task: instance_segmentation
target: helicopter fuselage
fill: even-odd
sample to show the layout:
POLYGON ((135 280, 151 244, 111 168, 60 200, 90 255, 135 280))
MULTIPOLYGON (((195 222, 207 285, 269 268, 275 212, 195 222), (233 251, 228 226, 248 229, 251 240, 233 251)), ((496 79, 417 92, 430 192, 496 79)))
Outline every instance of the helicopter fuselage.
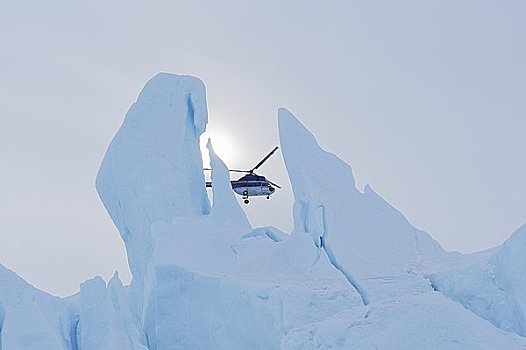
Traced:
POLYGON ((237 180, 231 181, 232 189, 238 194, 246 198, 254 196, 265 196, 269 197, 271 195, 275 192, 275 188, 267 181, 265 177, 253 174, 248 174, 237 180))

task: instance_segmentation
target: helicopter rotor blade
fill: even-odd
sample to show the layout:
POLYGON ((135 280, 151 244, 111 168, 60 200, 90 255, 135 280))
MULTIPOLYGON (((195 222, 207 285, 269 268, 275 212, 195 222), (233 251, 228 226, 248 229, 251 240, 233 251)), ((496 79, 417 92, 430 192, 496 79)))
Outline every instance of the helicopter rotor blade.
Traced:
MULTIPOLYGON (((227 171, 231 172, 248 173, 250 173, 250 171, 246 170, 230 169, 227 171)), ((211 171, 213 169, 209 168, 203 168, 203 170, 207 171, 211 171)))
POLYGON ((251 173, 255 171, 257 169, 273 155, 279 147, 277 146, 268 154, 253 168, 249 171, 251 173))
POLYGON ((280 190, 282 187, 278 185, 275 183, 274 183, 267 179, 268 184, 269 183, 275 187, 279 188, 280 190))

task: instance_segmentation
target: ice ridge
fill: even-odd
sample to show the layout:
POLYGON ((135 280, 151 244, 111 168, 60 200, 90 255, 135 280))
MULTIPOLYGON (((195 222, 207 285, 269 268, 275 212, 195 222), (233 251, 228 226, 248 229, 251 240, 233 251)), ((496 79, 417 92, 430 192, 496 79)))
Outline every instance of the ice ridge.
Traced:
POLYGON ((526 293, 523 252, 526 248, 526 227, 519 229, 501 247, 469 256, 445 252, 428 234, 412 226, 404 216, 367 185, 362 193, 356 188, 352 168, 337 156, 322 149, 311 132, 286 109, 278 109, 279 134, 282 152, 294 195, 294 228, 290 235, 271 227, 253 228, 232 192, 228 170, 209 143, 213 185, 211 206, 205 187, 199 142, 208 120, 204 83, 194 77, 161 73, 150 80, 127 113, 124 122, 109 146, 97 176, 96 187, 125 244, 133 279, 130 286, 123 286, 117 274, 107 283, 99 276, 84 282, 76 295, 63 299, 39 291, 0 264, 0 350, 60 350, 285 349, 396 349, 526 349, 525 329, 526 293))

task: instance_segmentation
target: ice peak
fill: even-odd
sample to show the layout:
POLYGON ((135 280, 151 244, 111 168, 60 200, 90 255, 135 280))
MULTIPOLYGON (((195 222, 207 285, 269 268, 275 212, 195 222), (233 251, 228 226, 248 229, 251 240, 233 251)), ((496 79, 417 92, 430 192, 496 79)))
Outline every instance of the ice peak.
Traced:
POLYGON ((122 125, 109 146, 97 176, 96 187, 107 211, 118 229, 127 249, 130 268, 134 277, 134 285, 140 285, 153 251, 153 241, 151 235, 151 225, 157 221, 171 222, 174 217, 184 217, 210 214, 210 205, 205 187, 202 160, 199 144, 199 137, 204 132, 208 119, 205 90, 205 86, 198 78, 164 73, 160 73, 148 81, 135 102, 128 111, 122 125))
POLYGON ((300 192, 305 192, 308 186, 308 192, 322 195, 327 191, 319 191, 320 186, 333 188, 351 192, 356 191, 354 178, 352 172, 352 168, 338 157, 331 153, 325 151, 321 148, 313 134, 289 111, 285 108, 278 108, 278 120, 280 140, 282 146, 282 152, 287 168, 298 168, 298 171, 289 171, 289 175, 295 196, 300 192), (345 182, 335 182, 333 173, 335 170, 345 176, 345 182), (321 183, 311 183, 312 178, 303 176, 312 172, 317 173, 316 180, 321 180, 321 183), (289 151, 283 151, 285 149, 289 151))
POLYGON ((139 95, 136 103, 140 104, 149 105, 154 108, 161 104, 168 108, 164 110, 169 114, 173 111, 182 110, 186 109, 187 114, 196 130, 196 134, 201 134, 205 131, 208 120, 208 116, 206 100, 206 89, 204 83, 197 77, 186 75, 179 75, 161 72, 156 75, 147 82, 139 95))
POLYGON ((252 229, 244 211, 239 205, 232 190, 228 168, 216 153, 213 148, 213 140, 209 139, 207 145, 210 159, 210 163, 212 171, 211 175, 213 196, 213 202, 212 215, 218 216, 218 215, 228 217, 228 220, 246 228, 247 229, 252 229))
POLYGON ((403 275, 418 259, 422 252, 433 254, 442 252, 439 246, 428 235, 412 226, 400 213, 374 192, 370 186, 366 186, 363 194, 356 189, 351 167, 337 156, 322 149, 312 134, 286 109, 281 108, 278 112, 280 138, 282 147, 282 152, 292 185, 294 197, 294 233, 309 233, 317 246, 325 250, 334 266, 341 271, 360 293, 365 304, 370 300, 366 294, 367 284, 356 276, 403 275))

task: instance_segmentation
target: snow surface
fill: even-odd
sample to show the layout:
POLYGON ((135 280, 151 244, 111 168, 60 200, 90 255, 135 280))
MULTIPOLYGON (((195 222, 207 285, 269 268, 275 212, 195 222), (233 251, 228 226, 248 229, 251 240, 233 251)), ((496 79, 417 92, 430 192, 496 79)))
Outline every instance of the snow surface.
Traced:
POLYGON ((471 255, 446 252, 428 234, 415 228, 397 211, 367 185, 362 193, 356 188, 351 167, 336 156, 323 150, 309 131, 286 109, 279 109, 278 117, 281 148, 294 193, 294 228, 290 235, 271 227, 253 228, 231 189, 228 170, 213 149, 213 140, 207 144, 212 170, 212 206, 206 192, 198 140, 208 121, 204 84, 198 78, 161 73, 150 80, 128 112, 122 126, 111 143, 98 173, 96 187, 125 244, 133 279, 130 286, 123 286, 116 274, 108 283, 98 277, 82 283, 79 294, 63 299, 39 291, 0 264, 0 350, 53 349, 92 350, 100 349, 526 349, 526 261, 523 254, 526 248, 526 226, 518 230, 501 247, 471 255))

